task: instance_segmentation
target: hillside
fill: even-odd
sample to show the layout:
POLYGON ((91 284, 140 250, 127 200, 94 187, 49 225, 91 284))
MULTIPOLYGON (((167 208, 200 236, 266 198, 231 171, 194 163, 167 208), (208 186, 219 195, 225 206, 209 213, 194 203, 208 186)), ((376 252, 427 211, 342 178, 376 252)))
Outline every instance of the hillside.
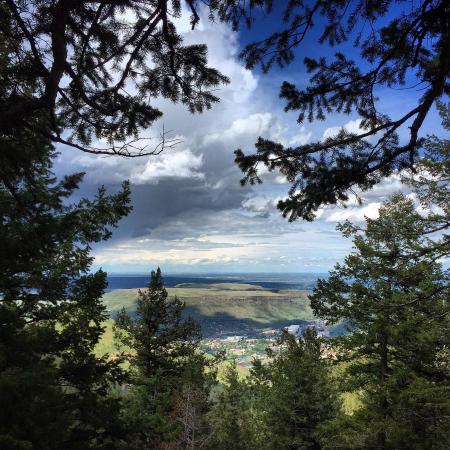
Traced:
MULTIPOLYGON (((307 297, 308 292, 300 290, 283 290, 275 291, 248 284, 229 283, 205 284, 184 284, 167 289, 170 297, 176 296, 186 303, 185 315, 189 315, 199 322, 205 337, 216 337, 237 334, 255 335, 260 330, 267 328, 280 328, 284 326, 313 318, 307 297)), ((132 313, 138 289, 120 289, 105 294, 104 301, 112 317, 122 306, 132 313)))

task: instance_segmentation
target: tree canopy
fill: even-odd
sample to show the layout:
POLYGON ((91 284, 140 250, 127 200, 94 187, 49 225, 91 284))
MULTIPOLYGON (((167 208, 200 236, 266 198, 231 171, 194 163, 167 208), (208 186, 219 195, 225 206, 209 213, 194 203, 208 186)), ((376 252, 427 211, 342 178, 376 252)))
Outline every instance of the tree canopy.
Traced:
MULTIPOLYGON (((92 271, 91 245, 108 239, 119 220, 130 212, 128 182, 112 195, 100 186, 94 198, 72 199, 84 177, 81 172, 57 178, 52 169, 57 142, 91 153, 132 157, 156 154, 169 144, 164 137, 156 149, 140 138, 140 131, 151 126, 162 114, 150 103, 159 96, 185 105, 192 112, 201 112, 219 100, 212 90, 229 80, 207 64, 206 45, 184 45, 176 24, 186 7, 194 29, 199 21, 199 0, 158 0, 0 0, 0 448, 5 449, 144 449, 195 448, 228 449, 370 448, 447 449, 450 433, 450 341, 449 268, 441 262, 450 255, 449 141, 435 136, 422 137, 421 129, 433 103, 438 105, 445 129, 449 128, 449 107, 438 100, 449 92, 449 3, 443 0, 401 1, 290 1, 285 4, 284 29, 246 47, 241 55, 250 69, 259 63, 264 71, 294 62, 295 51, 318 21, 324 25, 319 41, 336 47, 351 38, 362 53, 357 61, 337 52, 334 61, 304 59, 311 78, 306 89, 284 82, 280 94, 287 102, 286 110, 298 111, 298 120, 323 120, 327 114, 356 112, 361 117, 361 135, 342 131, 335 137, 293 148, 259 138, 256 156, 236 151, 236 159, 245 174, 243 182, 258 183, 258 163, 282 172, 292 184, 289 197, 278 205, 286 216, 311 220, 319 206, 347 201, 350 189, 369 189, 383 177, 399 170, 411 194, 397 194, 383 204, 376 219, 366 219, 365 228, 347 222, 338 226, 346 237, 354 238, 354 251, 315 287, 310 299, 314 313, 331 323, 345 323, 350 333, 328 342, 336 353, 345 388, 360 395, 362 405, 349 416, 342 410, 331 361, 324 353, 325 341, 308 332, 297 338, 284 333, 267 354, 266 364, 255 360, 247 380, 241 380, 235 366, 225 372, 223 387, 216 388, 218 356, 204 354, 198 324, 183 316, 184 302, 169 298, 159 269, 152 273, 149 288, 138 293, 135 312, 123 310, 115 318, 115 337, 123 353, 100 356, 95 352, 109 316, 102 299, 107 283, 105 271, 92 271), (416 106, 399 118, 390 118, 377 108, 376 90, 383 87, 408 88, 411 80, 423 89, 416 106), (410 127, 405 143, 398 137, 403 128, 410 127), (94 140, 106 142, 106 147, 93 148, 94 140)), ((262 9, 270 13, 275 3, 270 0, 206 0, 211 15, 238 28, 242 22, 251 27, 262 9)))
MULTIPOLYGON (((23 128, 45 135, 54 142, 64 143, 90 153, 116 154, 131 157, 158 153, 169 144, 164 135, 158 146, 139 137, 139 130, 150 127, 163 113, 151 103, 158 96, 184 104, 192 112, 201 112, 219 100, 212 90, 229 79, 216 70, 207 66, 207 49, 205 45, 185 45, 174 24, 182 12, 181 2, 177 0, 109 0, 105 1, 89 0, 78 1, 66 0, 43 1, 39 0, 5 0, 0 3, 0 41, 6 50, 3 56, 9 63, 0 68, 0 81, 9 81, 0 92, 0 132, 9 133, 12 129, 23 128), (33 119, 42 115, 48 118, 48 127, 38 126, 33 119), (98 148, 91 146, 93 139, 102 139, 108 143, 105 147, 98 148)), ((194 29, 200 19, 196 0, 186 0, 185 4, 190 12, 191 25, 194 29)))
POLYGON ((450 311, 448 301, 450 292, 449 273, 438 261, 440 250, 439 246, 431 246, 427 234, 427 222, 418 213, 412 200, 398 193, 380 208, 380 216, 376 219, 366 219, 366 227, 362 230, 346 222, 340 227, 345 234, 354 238, 355 251, 346 258, 343 264, 338 264, 327 279, 320 280, 311 297, 311 306, 316 314, 332 323, 346 321, 350 334, 337 340, 335 344, 341 357, 347 364, 345 371, 349 390, 361 390, 363 405, 350 419, 345 420, 340 435, 348 436, 348 430, 359 429, 359 438, 352 437, 350 448, 445 448, 450 431, 449 411, 450 403, 448 351, 450 330, 450 311))
POLYGON ((131 315, 124 309, 117 314, 114 327, 116 341, 119 347, 125 348, 130 365, 130 392, 126 401, 124 414, 128 425, 128 440, 134 448, 151 449, 160 448, 169 442, 176 448, 195 448, 205 441, 206 428, 205 414, 209 407, 209 393, 216 375, 214 358, 208 360, 203 352, 199 349, 200 333, 198 324, 190 318, 183 318, 184 303, 177 298, 169 299, 167 291, 164 287, 160 268, 152 272, 148 290, 139 290, 135 314, 131 315))
POLYGON ((52 172, 53 149, 47 138, 24 131, 13 139, 0 138, 0 205, 0 251, 0 395, 2 407, 0 414, 0 447, 5 449, 30 448, 57 449, 106 448, 120 430, 117 402, 109 397, 112 384, 123 382, 123 375, 117 363, 106 356, 98 357, 93 352, 103 332, 107 313, 101 299, 106 285, 106 273, 102 271, 91 272, 92 257, 90 251, 92 243, 108 239, 112 228, 130 209, 128 183, 115 195, 108 195, 101 187, 94 199, 81 198, 78 202, 71 202, 70 197, 78 189, 83 174, 74 174, 58 180, 52 172))
MULTIPOLYGON (((346 202, 350 191, 358 188, 364 191, 374 186, 382 177, 415 164, 422 146, 424 137, 421 130, 427 116, 437 100, 450 93, 448 79, 450 68, 450 6, 446 0, 426 0, 417 2, 317 0, 286 2, 282 22, 278 30, 267 37, 246 46, 240 55, 250 69, 259 64, 265 73, 275 65, 284 67, 292 63, 308 37, 318 28, 318 42, 336 49, 334 59, 316 58, 305 49, 304 65, 311 76, 306 84, 300 79, 301 87, 286 81, 281 85, 280 96, 286 102, 285 111, 298 111, 298 122, 323 120, 331 113, 356 113, 361 120, 359 134, 343 129, 335 136, 294 147, 289 147, 260 137, 256 143, 256 154, 246 154, 241 150, 236 150, 236 161, 244 173, 243 183, 261 182, 257 168, 263 164, 270 170, 278 170, 286 176, 291 185, 288 198, 279 202, 278 207, 291 220, 301 218, 311 221, 320 205, 346 202), (380 107, 378 92, 384 88, 399 89, 420 89, 416 105, 395 117, 389 117, 380 107), (338 47, 349 40, 360 53, 352 59, 338 47), (398 137, 404 132, 408 135, 406 139, 398 137)), ((269 0, 251 1, 244 5, 236 0, 224 1, 220 10, 223 18, 232 22, 236 29, 243 20, 249 27, 259 19, 258 10, 263 9, 269 13, 277 3, 269 0)))

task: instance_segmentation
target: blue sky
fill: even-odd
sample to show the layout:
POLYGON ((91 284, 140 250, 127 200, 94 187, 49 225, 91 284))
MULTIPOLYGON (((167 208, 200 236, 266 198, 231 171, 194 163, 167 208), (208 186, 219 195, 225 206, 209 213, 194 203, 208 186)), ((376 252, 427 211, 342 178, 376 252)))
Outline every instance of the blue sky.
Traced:
MULTIPOLYGON (((187 14, 177 23, 187 43, 206 43, 209 48, 209 63, 230 77, 231 83, 219 90, 220 104, 202 115, 191 115, 180 106, 156 98, 155 103, 165 114, 150 130, 143 131, 142 136, 157 138, 163 127, 181 140, 180 144, 157 157, 128 160, 93 156, 62 147, 56 167, 58 175, 82 170, 87 173, 81 194, 92 195, 101 183, 114 192, 125 178, 131 180, 133 212, 121 221, 111 240, 94 247, 95 267, 118 273, 145 273, 159 265, 165 273, 295 272, 325 272, 351 251, 351 242, 341 237, 335 229, 337 222, 347 219, 361 223, 366 215, 376 217, 378 207, 390 194, 403 188, 397 175, 384 180, 373 190, 362 195, 364 202, 360 207, 352 198, 346 208, 325 208, 319 211, 318 218, 312 223, 298 222, 288 223, 275 208, 276 202, 287 194, 288 186, 283 177, 275 173, 263 174, 263 185, 242 188, 239 183, 241 174, 235 165, 233 152, 237 147, 252 153, 255 140, 261 135, 293 146, 320 139, 344 126, 353 131, 358 131, 358 116, 331 115, 325 122, 296 124, 296 114, 283 112, 284 103, 278 98, 279 86, 284 79, 303 86, 308 80, 302 65, 303 55, 330 56, 334 51, 311 40, 306 41, 298 53, 297 61, 284 70, 276 69, 264 76, 259 70, 247 71, 238 55, 244 44, 274 26, 274 20, 266 18, 253 32, 233 33, 227 25, 209 23, 204 13, 198 29, 191 32, 187 14)), ((381 109, 394 117, 414 104, 421 92, 385 90, 378 93, 381 109)), ((440 129, 437 114, 433 111, 425 125, 426 132, 436 132, 440 129)), ((355 52, 351 45, 345 45, 345 52, 355 52)))

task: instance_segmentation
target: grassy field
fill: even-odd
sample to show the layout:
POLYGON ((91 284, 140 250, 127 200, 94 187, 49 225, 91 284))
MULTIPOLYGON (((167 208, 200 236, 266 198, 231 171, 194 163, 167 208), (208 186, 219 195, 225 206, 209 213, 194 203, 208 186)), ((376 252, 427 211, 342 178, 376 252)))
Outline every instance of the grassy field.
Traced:
MULTIPOLYGON (((176 296, 184 301, 188 310, 194 310, 203 315, 210 317, 221 313, 225 313, 238 319, 249 318, 261 323, 268 323, 278 320, 300 319, 309 320, 313 318, 307 297, 307 291, 282 290, 277 292, 264 289, 258 286, 230 283, 223 283, 197 287, 196 286, 168 288, 169 297, 176 296)), ((116 290, 106 294, 103 299, 107 308, 112 314, 123 307, 132 311, 137 295, 137 289, 125 289, 123 290, 116 290)))
MULTIPOLYGON (((287 297, 300 297, 306 300, 307 291, 295 291, 291 290, 273 291, 257 286, 248 284, 228 283, 220 283, 207 285, 197 284, 185 284, 172 288, 167 288, 170 297, 176 296, 186 301, 187 305, 191 305, 192 303, 205 305, 220 302, 235 301, 251 299, 283 299, 287 297)), ((109 310, 113 311, 123 307, 128 308, 132 305, 137 296, 138 289, 119 289, 105 294, 103 299, 109 310)), ((230 306, 229 302, 226 305, 230 306)))
POLYGON ((114 345, 113 330, 112 328, 114 321, 110 319, 104 322, 105 331, 95 349, 95 354, 98 356, 102 356, 106 354, 113 356, 118 352, 114 345))

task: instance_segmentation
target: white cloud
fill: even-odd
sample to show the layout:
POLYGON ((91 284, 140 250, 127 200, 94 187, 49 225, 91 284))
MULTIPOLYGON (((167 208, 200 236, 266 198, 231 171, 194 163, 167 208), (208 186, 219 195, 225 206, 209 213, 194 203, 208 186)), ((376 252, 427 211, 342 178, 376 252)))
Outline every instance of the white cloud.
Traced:
POLYGON ((258 83, 258 77, 251 71, 245 68, 238 59, 237 55, 239 51, 238 34, 231 31, 229 26, 219 21, 212 23, 208 18, 208 11, 206 7, 200 9, 200 22, 193 31, 189 22, 190 13, 186 11, 181 18, 176 20, 178 30, 180 31, 186 44, 206 44, 208 47, 208 64, 217 69, 229 77, 233 81, 229 85, 221 88, 220 93, 221 98, 226 98, 226 101, 231 101, 235 104, 245 104, 257 87, 258 83))
POLYGON ((342 127, 336 126, 325 129, 323 134, 322 139, 323 140, 334 137, 344 128, 347 132, 359 135, 364 133, 367 130, 360 128, 361 123, 363 119, 355 119, 357 120, 352 120, 348 122, 342 127))
POLYGON ((373 219, 377 218, 379 214, 379 209, 381 206, 381 202, 373 202, 361 207, 349 207, 340 209, 336 209, 330 214, 326 217, 325 222, 340 222, 345 220, 349 220, 357 222, 361 222, 365 220, 365 216, 366 217, 373 219))
POLYGON ((252 114, 247 117, 234 120, 228 128, 206 135, 202 144, 206 146, 217 142, 234 143, 242 143, 242 141, 254 143, 255 139, 260 136, 267 137, 273 139, 279 137, 282 133, 282 128, 274 116, 270 113, 266 112, 267 113, 258 113, 252 114))
MULTIPOLYGON (((257 215, 245 215, 239 210, 217 212, 214 216, 196 211, 177 217, 155 229, 146 238, 127 239, 96 249, 95 253, 96 265, 112 270, 140 267, 148 267, 160 265, 166 270, 176 271, 201 266, 223 270, 230 269, 234 271, 257 270, 264 271, 280 270, 287 268, 291 271, 312 270, 323 270, 324 265, 331 267, 336 261, 347 253, 350 247, 350 243, 336 238, 336 234, 322 233, 322 224, 290 224, 276 214, 268 218, 257 215), (166 235, 173 236, 173 230, 180 235, 172 239, 166 239, 166 235)), ((264 209, 263 198, 260 205, 259 201, 250 202, 256 210, 264 209)))
POLYGON ((162 154, 133 159, 128 159, 113 157, 95 156, 83 154, 77 154, 72 160, 72 165, 76 165, 80 169, 86 170, 88 179, 96 183, 103 183, 120 182, 125 179, 130 180, 132 184, 154 184, 164 179, 203 178, 204 174, 200 171, 203 161, 203 154, 194 154, 190 148, 184 148, 181 143, 178 147, 165 150, 162 154))
POLYGON ((300 130, 296 130, 295 134, 289 137, 289 128, 283 124, 275 115, 269 112, 251 114, 246 117, 235 119, 228 127, 206 135, 202 141, 205 146, 218 142, 232 143, 238 145, 253 145, 258 137, 274 140, 286 146, 299 146, 308 143, 313 133, 301 126, 300 130))
POLYGON ((291 146, 300 146, 304 145, 308 143, 312 135, 312 132, 306 130, 304 126, 302 126, 300 130, 288 141, 288 145, 291 146))
POLYGON ((202 155, 194 155, 190 149, 185 150, 172 153, 164 153, 157 157, 149 158, 141 170, 138 170, 130 174, 130 182, 138 184, 154 183, 163 178, 203 178, 205 175, 197 171, 201 167, 203 158, 202 155))
MULTIPOLYGON (((87 170, 87 192, 102 183, 110 187, 125 179, 131 179, 134 211, 122 221, 112 240, 95 247, 96 264, 112 270, 136 269, 161 264, 164 270, 196 270, 195 265, 219 269, 272 271, 283 264, 283 270, 295 271, 328 269, 349 251, 351 243, 339 238, 339 233, 334 232, 335 222, 343 219, 362 220, 364 215, 373 216, 383 200, 401 185, 398 177, 391 177, 369 192, 360 194, 366 203, 361 207, 351 207, 356 201, 352 198, 347 209, 320 208, 317 221, 311 224, 302 222, 288 223, 275 207, 278 200, 286 195, 286 179, 277 172, 262 171, 263 186, 241 188, 238 180, 243 176, 234 163, 233 151, 238 147, 249 153, 254 152, 254 143, 258 136, 274 140, 286 146, 299 146, 309 142, 312 133, 304 127, 298 127, 289 115, 281 115, 282 105, 276 102, 276 94, 261 86, 257 76, 245 68, 237 56, 239 49, 238 36, 222 23, 210 24, 204 14, 197 30, 191 31, 187 15, 179 21, 186 44, 207 43, 209 51, 208 64, 217 68, 231 78, 231 84, 215 91, 221 100, 211 110, 199 115, 192 115, 181 106, 163 99, 154 99, 152 104, 163 111, 164 116, 142 135, 157 138, 164 125, 183 142, 155 157, 131 159, 94 157, 65 149, 60 162, 60 173, 69 173, 75 170, 87 170)), ((349 131, 358 132, 359 119, 344 125, 349 131)), ((326 130, 323 136, 330 136, 338 131, 338 126, 326 130)), ((314 133, 323 134, 315 127, 314 133)))
POLYGON ((277 204, 281 197, 276 198, 272 198, 265 196, 260 196, 252 196, 248 198, 242 203, 242 207, 250 212, 261 214, 267 214, 274 213, 278 214, 277 207, 276 209, 277 204))
POLYGON ((401 192, 408 194, 409 188, 405 185, 401 183, 401 175, 394 173, 388 177, 384 178, 370 190, 363 192, 359 189, 355 189, 354 193, 350 194, 348 199, 343 206, 324 206, 319 209, 316 214, 317 219, 323 220, 326 222, 338 222, 348 219, 352 221, 363 222, 365 216, 372 218, 378 217, 378 210, 382 203, 388 200, 394 193, 401 192))

